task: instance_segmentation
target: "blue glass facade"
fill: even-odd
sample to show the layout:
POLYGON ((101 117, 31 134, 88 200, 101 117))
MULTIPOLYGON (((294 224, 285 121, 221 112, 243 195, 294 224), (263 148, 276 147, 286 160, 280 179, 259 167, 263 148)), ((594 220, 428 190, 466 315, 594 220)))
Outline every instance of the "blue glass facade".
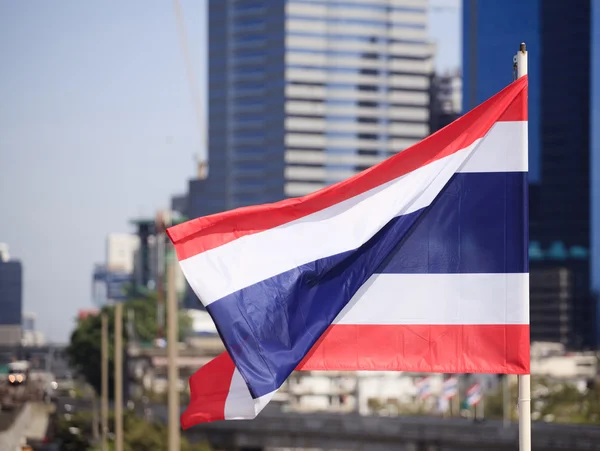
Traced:
MULTIPOLYGON (((572 297, 568 305, 569 325, 568 344, 575 348, 596 347, 598 334, 596 317, 598 310, 591 294, 591 258, 593 191, 594 177, 589 177, 594 147, 593 107, 589 99, 594 99, 593 90, 594 77, 590 76, 593 50, 590 15, 593 1, 587 0, 579 1, 576 6, 569 2, 533 0, 505 0, 496 2, 476 0, 463 0, 464 109, 469 109, 485 100, 508 84, 512 80, 511 62, 520 42, 526 42, 529 53, 530 236, 530 257, 532 271, 566 267, 570 274, 568 289, 572 297)), ((537 307, 536 302, 548 303, 547 292, 537 300, 533 294, 538 287, 532 285, 531 318, 533 339, 543 339, 535 336, 537 307)))
MULTIPOLYGON (((591 22, 591 117, 590 123, 591 137, 591 174, 592 238, 591 242, 592 258, 592 283, 596 295, 596 299, 600 302, 600 270, 600 2, 592 1, 591 22)), ((600 329, 597 336, 597 342, 600 343, 600 329)), ((600 324, 600 316, 597 323, 600 324)), ((600 305, 598 311, 600 315, 600 305)))
POLYGON ((7 325, 22 326, 22 267, 20 262, 10 260, 5 262, 0 260, 0 325, 7 325))
POLYGON ((188 217, 198 217, 244 206, 278 201, 284 198, 284 115, 284 69, 283 60, 285 36, 283 19, 285 2, 256 1, 246 2, 235 2, 212 0, 208 2, 208 122, 209 174, 207 180, 195 180, 189 183, 188 217))
POLYGON ((529 175, 531 184, 540 180, 540 147, 541 67, 540 4, 540 0, 507 0, 487 2, 478 0, 463 0, 463 111, 468 111, 489 98, 512 82, 512 60, 520 42, 526 42, 529 53, 528 61, 529 93, 529 175))

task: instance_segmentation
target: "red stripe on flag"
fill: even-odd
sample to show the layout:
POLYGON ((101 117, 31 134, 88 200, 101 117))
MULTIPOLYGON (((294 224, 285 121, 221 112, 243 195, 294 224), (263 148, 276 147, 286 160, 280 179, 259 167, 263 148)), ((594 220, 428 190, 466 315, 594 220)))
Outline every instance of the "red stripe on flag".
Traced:
POLYGON ((500 116, 499 120, 500 122, 517 121, 528 121, 528 100, 527 91, 523 90, 516 97, 504 113, 500 116))
MULTIPOLYGON (((449 373, 529 374, 530 356, 529 325, 336 325, 330 327, 296 369, 302 371, 328 370, 333 371, 396 371, 449 373)), ((235 366, 228 352, 223 353, 196 372, 190 379, 191 401, 181 418, 181 425, 185 429, 197 424, 225 419, 224 411, 235 366)))
POLYGON ((271 204, 246 207, 191 220, 168 229, 167 233, 174 244, 179 260, 182 260, 230 242, 244 236, 257 233, 288 223, 329 207, 381 185, 467 147, 486 134, 489 130, 500 118, 517 117, 515 99, 521 99, 519 104, 525 102, 527 83, 527 77, 522 77, 484 103, 446 127, 406 150, 351 178, 300 198, 290 199, 271 204))
POLYGON ((182 428, 186 429, 192 426, 200 423, 216 421, 225 419, 225 404, 228 396, 235 367, 234 363, 228 354, 225 352, 220 355, 205 365, 190 377, 190 403, 182 415, 180 420, 182 428))
POLYGON ((530 360, 530 344, 529 325, 333 325, 325 332, 300 364, 297 370, 320 370, 353 371, 357 370, 376 371, 396 371, 450 373, 529 374, 530 360))

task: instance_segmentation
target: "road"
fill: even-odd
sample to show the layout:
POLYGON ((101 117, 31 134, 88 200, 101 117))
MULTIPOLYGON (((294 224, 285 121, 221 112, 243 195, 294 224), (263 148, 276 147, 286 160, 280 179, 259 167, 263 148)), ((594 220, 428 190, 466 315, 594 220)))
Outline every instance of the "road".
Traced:
MULTIPOLYGON (((420 416, 380 417, 363 417, 353 413, 348 415, 315 412, 310 414, 283 412, 278 405, 270 405, 253 421, 227 421, 204 424, 185 431, 183 435, 194 442, 206 439, 222 447, 243 445, 250 445, 260 448, 301 446, 328 449, 403 449, 417 443, 431 444, 435 450, 459 450, 478 449, 499 450, 515 449, 518 434, 516 423, 505 429, 501 421, 491 420, 475 423, 471 420, 459 418, 446 419, 420 416)), ((600 427, 534 422, 532 429, 536 450, 566 450, 570 451, 600 449, 600 427)), ((135 407, 138 415, 144 415, 148 421, 167 422, 167 407, 163 405, 139 405, 135 407)), ((59 414, 91 409, 91 402, 87 400, 64 398, 59 405, 59 414), (67 411, 65 404, 71 405, 67 411)))
POLYGON ((7 429, 11 427, 14 422, 20 411, 20 408, 15 408, 14 410, 8 411, 0 411, 0 432, 6 431, 7 429))
MULTIPOLYGON (((486 426, 492 426, 496 428, 502 428, 502 420, 487 420, 477 423, 465 418, 446 418, 417 416, 375 417, 368 416, 363 418, 379 419, 383 421, 392 421, 405 424, 421 424, 426 423, 432 426, 465 426, 474 428, 486 426)), ((354 417, 358 414, 340 414, 324 412, 315 412, 308 414, 283 411, 280 405, 275 403, 269 403, 257 418, 266 421, 274 420, 278 418, 288 418, 297 420, 308 417, 321 421, 341 416, 354 417)), ((592 433, 600 435, 600 427, 595 426, 541 422, 534 421, 532 425, 532 430, 537 433, 542 434, 546 432, 561 430, 575 433, 592 433)), ((92 407, 92 401, 88 399, 76 399, 68 397, 61 397, 56 400, 57 413, 61 414, 79 411, 90 411, 92 407), (65 405, 72 406, 66 410, 65 405)), ((145 407, 149 410, 153 420, 162 422, 166 422, 168 418, 168 407, 163 404, 147 404, 145 407)), ((144 405, 138 402, 135 406, 136 412, 140 415, 144 414, 144 405)), ((246 423, 245 421, 234 421, 227 424, 235 424, 246 423)), ((109 402, 109 409, 112 409, 112 402, 109 402)), ((182 413, 186 406, 181 406, 182 413)))

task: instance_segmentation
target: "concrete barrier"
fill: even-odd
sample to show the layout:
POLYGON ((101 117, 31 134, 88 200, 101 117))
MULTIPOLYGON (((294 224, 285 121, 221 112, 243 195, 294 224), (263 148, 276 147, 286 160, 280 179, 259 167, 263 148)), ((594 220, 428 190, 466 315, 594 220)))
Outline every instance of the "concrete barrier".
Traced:
POLYGON ((27 402, 23 407, 10 428, 0 433, 0 450, 5 451, 21 451, 21 447, 24 443, 25 435, 25 431, 31 419, 32 411, 31 405, 27 402))

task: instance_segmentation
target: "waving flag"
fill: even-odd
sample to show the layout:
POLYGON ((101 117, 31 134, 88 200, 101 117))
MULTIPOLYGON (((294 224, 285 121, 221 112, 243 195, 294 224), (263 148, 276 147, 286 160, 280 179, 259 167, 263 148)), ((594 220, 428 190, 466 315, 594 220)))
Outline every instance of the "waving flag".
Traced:
POLYGON ((420 379, 415 383, 415 385, 417 389, 417 397, 422 400, 427 399, 431 394, 431 387, 430 383, 431 381, 429 377, 425 377, 420 379))
POLYGON ((458 380, 456 376, 451 376, 443 382, 442 397, 448 399, 452 398, 458 394, 458 380))
POLYGON ((466 402, 468 406, 475 406, 481 401, 482 397, 482 387, 478 382, 468 388, 466 395, 466 402))
POLYGON ((203 421, 255 417, 293 370, 392 370, 421 372, 526 374, 529 370, 527 156, 527 77, 522 77, 483 104, 434 135, 350 179, 301 198, 266 205, 243 208, 190 221, 168 229, 186 278, 214 321, 228 351, 198 371, 190 380, 191 402, 181 421, 184 428, 203 421))

